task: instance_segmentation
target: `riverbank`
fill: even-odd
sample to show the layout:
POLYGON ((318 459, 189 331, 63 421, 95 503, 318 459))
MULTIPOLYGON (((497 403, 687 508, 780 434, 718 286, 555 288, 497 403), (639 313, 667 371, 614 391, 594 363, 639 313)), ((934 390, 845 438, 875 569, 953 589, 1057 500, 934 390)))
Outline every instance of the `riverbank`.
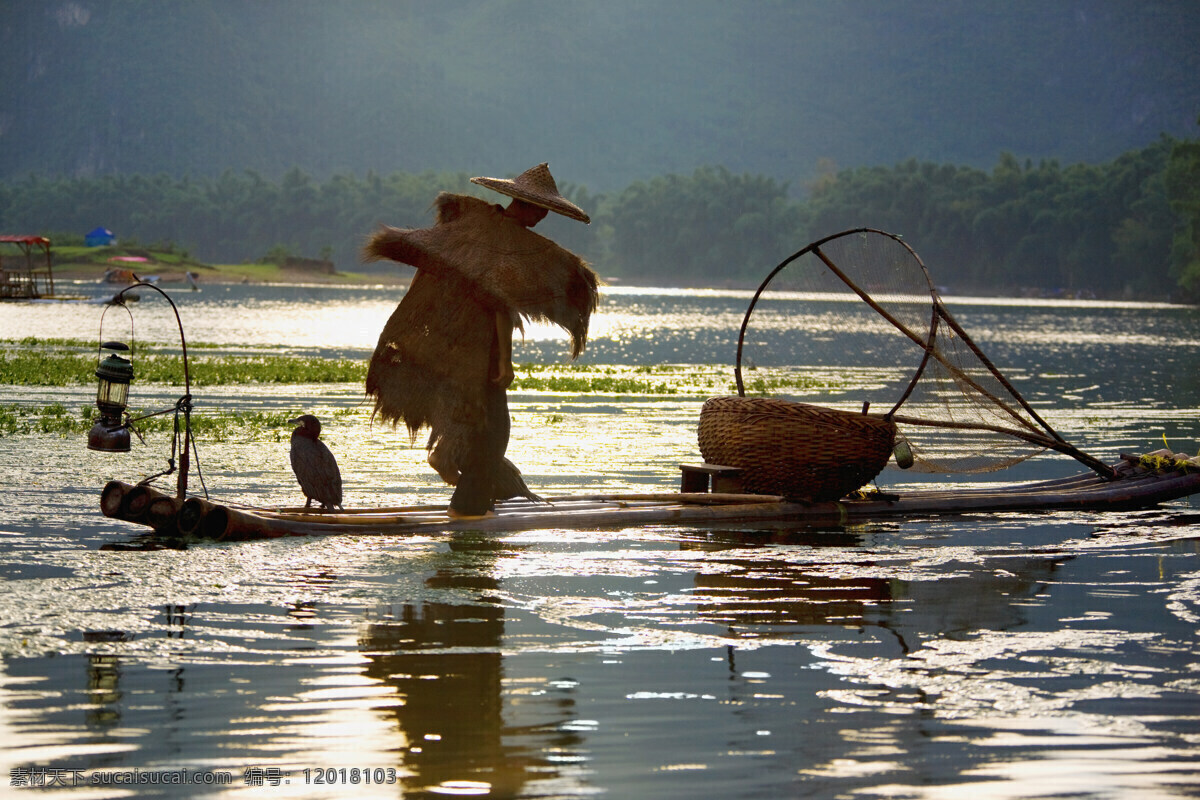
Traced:
POLYGON ((65 246, 54 247, 53 254, 55 279, 65 281, 93 281, 124 285, 139 279, 155 278, 162 284, 189 284, 189 278, 200 284, 307 284, 350 285, 371 284, 404 285, 411 279, 411 270, 382 268, 359 272, 340 272, 331 261, 290 257, 280 261, 266 260, 252 263, 211 265, 193 260, 186 253, 172 249, 114 246, 101 247, 65 246))
MULTIPOLYGON (((53 251, 55 280, 108 282, 119 287, 134 282, 136 278, 155 278, 159 284, 189 286, 188 272, 199 285, 254 285, 407 286, 416 271, 404 265, 387 263, 360 265, 361 271, 340 271, 332 261, 289 257, 281 263, 266 260, 252 263, 211 265, 195 261, 182 252, 149 248, 116 246, 93 248, 78 246, 57 246, 53 251)), ((958 284, 953 286, 938 286, 938 292, 945 297, 1009 297, 1043 300, 1049 299, 1188 304, 1180 298, 1171 296, 1136 296, 1127 292, 1116 296, 1102 296, 1092 292, 1070 292, 1042 287, 1019 286, 1004 288, 958 284)), ((732 280, 691 280, 677 276, 669 288, 683 290, 754 291, 758 281, 732 280)), ((660 286, 641 277, 605 275, 602 279, 604 285, 613 287, 660 286)))
POLYGON ((357 272, 323 272, 314 270, 290 269, 274 264, 213 265, 189 264, 185 266, 154 261, 146 261, 120 266, 90 263, 70 262, 56 264, 54 270, 55 280, 108 282, 118 286, 134 282, 134 276, 143 279, 154 276, 161 284, 189 284, 186 274, 190 273, 198 284, 311 284, 334 285, 365 285, 369 284, 406 285, 412 275, 403 275, 401 271, 361 273, 357 272))

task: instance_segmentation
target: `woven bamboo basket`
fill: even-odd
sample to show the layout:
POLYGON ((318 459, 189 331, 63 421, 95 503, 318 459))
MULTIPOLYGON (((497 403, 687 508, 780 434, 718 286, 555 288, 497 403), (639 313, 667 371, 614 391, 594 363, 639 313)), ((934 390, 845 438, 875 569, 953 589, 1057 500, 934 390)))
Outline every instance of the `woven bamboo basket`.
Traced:
POLYGON ((708 399, 702 408, 699 425, 699 449, 706 462, 740 468, 744 489, 749 492, 781 495, 794 500, 817 501, 835 500, 867 484, 884 468, 892 452, 896 430, 894 422, 888 418, 775 399, 733 396, 708 399))

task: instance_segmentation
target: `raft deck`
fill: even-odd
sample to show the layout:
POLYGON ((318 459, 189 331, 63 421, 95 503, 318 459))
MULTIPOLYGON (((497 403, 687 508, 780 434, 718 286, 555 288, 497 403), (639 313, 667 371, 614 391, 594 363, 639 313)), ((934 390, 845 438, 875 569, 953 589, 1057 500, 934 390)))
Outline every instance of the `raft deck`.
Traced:
POLYGON ((444 504, 328 511, 298 507, 261 508, 215 503, 197 497, 181 501, 147 486, 110 481, 101 496, 101 511, 107 516, 146 526, 162 537, 234 541, 280 537, 343 534, 374 535, 424 535, 456 531, 506 532, 536 529, 582 529, 663 525, 696 525, 756 523, 839 524, 859 520, 1005 511, 1126 510, 1146 508, 1200 492, 1200 471, 1189 469, 1157 469, 1145 467, 1136 456, 1125 456, 1114 468, 1118 478, 1109 481, 1092 472, 1061 479, 1013 485, 955 489, 913 490, 894 494, 874 492, 830 502, 808 503, 791 501, 779 496, 702 491, 671 493, 578 495, 552 498, 540 503, 521 499, 498 503, 495 516, 469 520, 450 519, 444 504))

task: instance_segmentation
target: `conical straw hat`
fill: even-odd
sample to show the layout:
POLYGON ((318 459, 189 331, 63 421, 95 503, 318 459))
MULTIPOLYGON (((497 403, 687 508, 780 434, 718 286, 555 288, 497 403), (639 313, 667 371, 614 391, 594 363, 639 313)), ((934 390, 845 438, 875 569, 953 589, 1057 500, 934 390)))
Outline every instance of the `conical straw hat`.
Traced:
POLYGON ((484 177, 471 177, 471 182, 485 187, 514 198, 542 207, 554 212, 590 224, 590 218, 583 210, 560 195, 546 162, 531 168, 512 180, 484 177))

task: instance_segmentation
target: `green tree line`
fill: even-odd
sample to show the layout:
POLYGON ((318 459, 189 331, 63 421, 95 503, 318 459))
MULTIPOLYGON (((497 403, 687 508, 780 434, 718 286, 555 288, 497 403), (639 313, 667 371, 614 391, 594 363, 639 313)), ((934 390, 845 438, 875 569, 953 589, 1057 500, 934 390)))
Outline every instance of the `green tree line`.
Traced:
MULTIPOLYGON (((590 194, 585 186, 562 184, 562 192, 592 215, 591 227, 551 216, 538 230, 590 259, 605 276, 689 285, 754 284, 782 259, 814 239, 849 228, 874 227, 906 236, 939 281, 957 290, 1009 292, 1024 289, 1090 292, 1103 296, 1195 298, 1200 295, 1200 142, 1166 138, 1101 165, 1022 162, 1007 152, 990 171, 911 160, 893 166, 824 171, 800 199, 776 179, 706 165, 689 175, 668 175, 635 182, 615 194, 590 194)), ((466 173, 337 175, 320 183, 296 168, 274 183, 252 171, 226 172, 214 179, 132 175, 50 179, 36 176, 0 183, 0 233, 81 234, 101 224, 127 241, 171 244, 210 264, 252 261, 279 247, 297 256, 331 255, 341 269, 355 269, 362 240, 380 223, 412 228, 430 224, 431 201, 439 191, 474 192, 500 202, 504 199, 470 184, 466 173)))

